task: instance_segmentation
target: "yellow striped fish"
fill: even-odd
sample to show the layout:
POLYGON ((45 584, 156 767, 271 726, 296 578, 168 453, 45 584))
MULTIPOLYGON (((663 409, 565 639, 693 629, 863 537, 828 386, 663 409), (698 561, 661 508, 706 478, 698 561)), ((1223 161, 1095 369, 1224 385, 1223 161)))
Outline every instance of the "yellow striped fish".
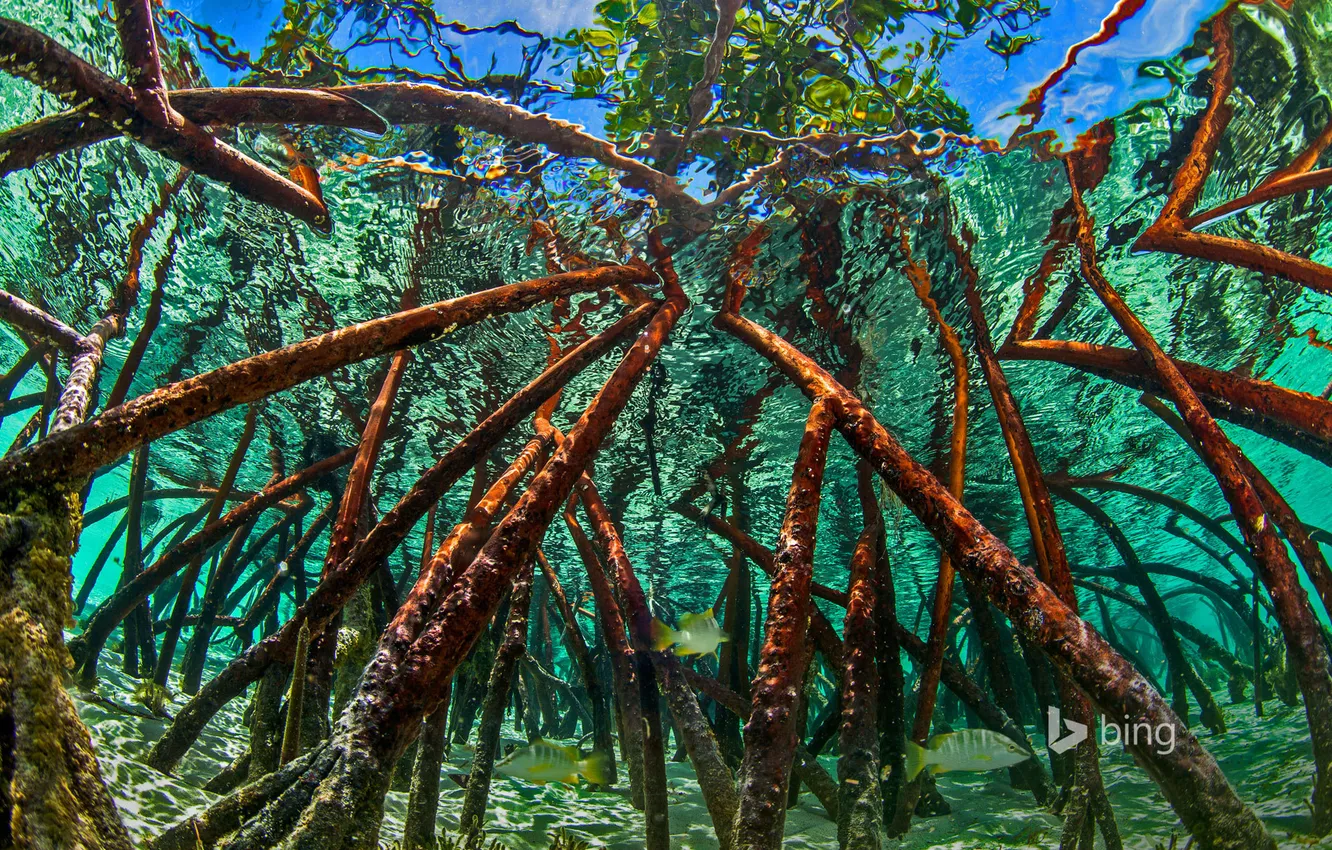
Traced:
POLYGON ((607 771, 606 757, 601 753, 592 753, 588 758, 581 758, 577 747, 562 747, 539 739, 514 751, 495 766, 495 770, 504 775, 538 784, 550 782, 574 783, 580 774, 592 783, 605 784, 607 771))
POLYGON ((925 748, 909 740, 907 744, 907 779, 912 781, 923 769, 935 774, 957 771, 978 772, 1012 767, 1031 758, 1033 754, 1011 739, 997 732, 981 729, 968 729, 962 731, 933 736, 925 748))
POLYGON ((674 653, 678 656, 701 655, 718 655, 720 643, 729 641, 730 637, 722 631, 717 622, 712 607, 701 613, 687 613, 680 618, 679 629, 673 629, 654 618, 652 625, 652 633, 654 648, 659 651, 675 646, 674 653))

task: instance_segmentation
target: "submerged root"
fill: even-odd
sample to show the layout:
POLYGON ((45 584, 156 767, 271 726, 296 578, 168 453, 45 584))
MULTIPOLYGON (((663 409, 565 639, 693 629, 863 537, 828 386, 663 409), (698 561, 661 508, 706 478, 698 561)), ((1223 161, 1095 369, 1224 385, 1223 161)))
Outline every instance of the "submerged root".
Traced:
POLYGON ((131 844, 103 781, 89 735, 64 687, 64 675, 70 661, 61 630, 71 617, 70 563, 82 515, 78 489, 65 484, 30 490, 0 518, 0 688, 0 846, 100 850, 130 850, 131 844))
POLYGON ((272 773, 222 799, 199 816, 177 824, 152 843, 151 850, 196 850, 201 847, 229 850, 267 850, 274 847, 295 848, 369 848, 377 846, 383 799, 391 773, 391 765, 371 754, 366 748, 353 746, 343 734, 332 742, 297 758, 272 773))

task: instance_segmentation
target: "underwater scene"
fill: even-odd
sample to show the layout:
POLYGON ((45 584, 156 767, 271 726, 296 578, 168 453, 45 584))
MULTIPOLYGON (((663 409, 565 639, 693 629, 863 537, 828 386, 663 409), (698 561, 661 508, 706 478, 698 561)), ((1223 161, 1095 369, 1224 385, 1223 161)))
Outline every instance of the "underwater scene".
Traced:
POLYGON ((0 0, 0 850, 683 850, 826 849, 1292 850, 1332 842, 1332 0, 0 0))

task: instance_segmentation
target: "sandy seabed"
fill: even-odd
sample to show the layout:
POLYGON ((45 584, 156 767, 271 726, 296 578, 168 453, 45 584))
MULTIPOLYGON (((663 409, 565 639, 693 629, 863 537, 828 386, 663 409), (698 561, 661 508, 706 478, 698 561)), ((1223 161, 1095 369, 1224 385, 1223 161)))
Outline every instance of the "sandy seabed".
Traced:
MULTIPOLYGON (((142 843, 218 798, 199 787, 244 750, 249 734, 240 721, 246 700, 235 700, 210 723, 183 763, 178 777, 166 777, 141 761, 165 729, 165 721, 136 716, 145 710, 131 700, 135 682, 119 673, 119 657, 106 652, 96 696, 74 693, 82 716, 92 733, 106 779, 133 839, 142 843)), ((1314 772, 1303 710, 1272 702, 1264 719, 1256 719, 1251 704, 1226 707, 1228 733, 1218 737, 1203 730, 1200 737, 1242 796, 1267 823, 1282 848, 1332 847, 1332 836, 1318 842, 1304 833, 1310 823, 1309 796, 1314 772)), ((488 835, 512 850, 542 850, 550 833, 562 828, 597 847, 642 848, 643 819, 623 791, 597 792, 558 783, 538 786, 497 776, 491 790, 488 835)), ((951 850, 1015 850, 1019 848, 1057 848, 1060 820, 1037 806, 1029 793, 1013 790, 1002 772, 940 776, 937 787, 952 806, 951 815, 917 820, 905 841, 889 845, 909 850, 944 848, 951 850)), ((1126 848, 1142 850, 1187 846, 1187 834, 1145 773, 1117 746, 1103 752, 1102 767, 1126 848)), ((673 849, 710 850, 718 846, 698 787, 688 763, 667 763, 673 849)), ((836 826, 808 791, 787 815, 785 848, 837 848, 836 826)), ((408 794, 389 792, 381 840, 388 845, 400 837, 408 794)), ((440 829, 455 830, 463 790, 447 777, 441 781, 440 829)), ((460 752, 444 766, 447 773, 464 774, 469 756, 460 752)), ((836 759, 824 757, 824 766, 835 776, 836 759)), ((179 701, 165 709, 174 714, 179 701)))

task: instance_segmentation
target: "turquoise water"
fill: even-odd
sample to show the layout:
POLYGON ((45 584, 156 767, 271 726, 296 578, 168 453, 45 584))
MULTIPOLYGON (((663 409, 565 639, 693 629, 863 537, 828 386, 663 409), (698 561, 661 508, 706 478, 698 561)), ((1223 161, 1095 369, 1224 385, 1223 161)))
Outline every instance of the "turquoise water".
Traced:
MULTIPOLYGON (((100 386, 104 402, 145 323, 156 268, 163 267, 161 317, 127 398, 401 308, 406 289, 426 304, 548 273, 534 219, 556 228, 564 257, 579 251, 598 264, 648 257, 648 232, 665 233, 690 306, 610 431, 592 471, 655 615, 669 623, 715 604, 731 569, 732 547, 671 507, 678 501, 740 513, 744 531, 768 548, 776 547, 809 401, 750 348, 714 325, 734 247, 760 222, 771 231, 758 251, 743 313, 839 374, 912 455, 942 477, 948 465, 954 379, 935 324, 909 282, 893 215, 903 213, 914 259, 928 264, 939 309, 966 346, 971 372, 964 505, 1027 564, 1036 559, 999 423, 977 359, 961 270, 946 237, 971 231, 979 294, 997 343, 1008 334, 1070 189, 1061 158, 1097 125, 1114 129, 1105 177, 1086 195, 1104 274, 1172 357, 1309 394, 1324 417, 1332 372, 1332 315, 1326 294, 1279 275, 1132 246, 1160 213, 1212 92, 1214 2, 745 3, 706 108, 692 128, 690 100, 718 14, 709 3, 569 2, 474 9, 459 3, 165 3, 154 8, 170 88, 240 85, 305 88, 401 80, 493 95, 532 113, 572 121, 677 180, 686 202, 706 203, 778 154, 754 136, 914 131, 951 142, 914 170, 805 151, 689 233, 672 204, 590 157, 559 155, 550 141, 447 124, 403 123, 378 136, 331 127, 258 124, 214 128, 223 140, 279 173, 290 173, 292 144, 314 168, 334 225, 328 236, 197 173, 172 195, 142 250, 142 294, 106 350, 100 386), (1034 124, 1018 109, 1072 55, 1034 124), (1102 45, 1088 41, 1121 6, 1136 8, 1102 45), (675 163, 669 141, 689 131, 694 146, 675 163), (616 219, 626 246, 597 224, 616 219)), ((0 199, 0 286, 86 334, 105 313, 127 271, 131 233, 178 171, 176 161, 119 137, 6 173, 0 199)), ((368 523, 382 518, 435 460, 548 363, 549 333, 566 348, 622 316, 619 300, 603 292, 488 320, 419 347, 406 369, 369 484, 368 523)), ((1003 361, 1044 472, 1062 478, 1102 477, 1178 499, 1239 535, 1217 479, 1136 390, 1057 362, 1003 361)), ((1313 144, 1332 118, 1332 4, 1241 3, 1233 12, 1234 108, 1197 205, 1202 211, 1244 194, 1313 144)), ((170 777, 147 764, 149 750, 189 700, 175 667, 160 718, 135 698, 141 683, 121 671, 122 631, 113 632, 95 685, 69 680, 124 826, 141 846, 222 798, 201 787, 250 746, 245 698, 229 702, 170 777)), ((1184 653, 1225 711, 1228 732, 1208 732, 1191 703, 1192 730, 1283 848, 1319 843, 1307 802, 1316 770, 1299 693, 1283 692, 1286 652, 1274 638, 1265 657, 1273 678, 1262 713, 1187 639, 1184 653)), ((375 356, 273 395, 262 403, 227 506, 358 440, 388 365, 375 356)), ((510 848, 541 847, 561 827, 599 847, 643 846, 643 814, 631 804, 623 763, 615 789, 494 780, 486 831, 510 848)), ((1057 847, 1062 820, 999 772, 939 776, 951 815, 916 818, 901 847, 1057 847)), ((1173 508, 1132 493, 1082 489, 1115 521, 1142 562, 1195 572, 1244 597, 1253 566, 1173 508)), ((146 490, 217 488, 244 430, 244 404, 152 440, 146 490)), ((1329 262, 1327 192, 1319 187, 1270 200, 1201 229, 1329 262)), ((880 489, 898 622, 926 638, 940 546, 900 499, 880 489)), ((1328 460, 1224 420, 1220 426, 1312 529, 1332 529, 1328 460)), ((862 521, 853 449, 831 439, 812 565, 814 581, 842 591, 862 521)), ((1107 747, 1100 761, 1125 847, 1185 846, 1187 831, 1148 774, 1119 748, 1107 747)), ((48 0, 0 3, 0 13, 36 28, 119 80, 126 74, 110 6, 48 0)), ((71 596, 87 596, 65 633, 73 639, 122 582, 124 504, 83 525, 70 566, 71 596)), ((1172 617, 1195 626, 1246 665, 1253 662, 1249 623, 1218 594, 1174 573, 1152 575, 1172 617)), ((1050 337, 1127 348, 1129 344, 1065 248, 1035 323, 1041 327, 1070 286, 1073 300, 1050 337)), ((1153 624, 1130 607, 1080 586, 1080 612, 1155 683, 1167 681, 1167 658, 1153 624)), ((0 449, 41 443, 70 362, 64 354, 19 376, 9 395, 35 404, 0 419, 0 449)), ((1120 569, 1124 555, 1088 515, 1055 498, 1073 575, 1138 594, 1105 571, 1120 569)), ((670 761, 679 740, 666 746, 671 846, 719 846, 689 761, 670 761)), ((540 541, 597 655, 602 655, 587 571, 559 515, 540 541)), ((579 668, 559 636, 560 621, 538 577, 528 650, 584 699, 579 668)), ((222 617, 244 617, 297 537, 281 533, 245 559, 222 617)), ((0 116, 10 129, 66 108, 32 83, 0 76, 0 116)), ((835 847, 837 827, 807 789, 785 819, 788 847, 835 847)), ((143 503, 144 545, 171 527, 143 563, 167 553, 178 521, 208 504, 196 493, 143 503)), ((988 688, 988 660, 959 586, 949 656, 988 688)), ((552 423, 569 432, 614 368, 610 356, 570 381, 552 423)), ((1048 769, 1043 715, 1021 648, 1007 641, 1026 729, 1048 769)), ((444 761, 438 829, 455 832, 470 754, 460 749, 444 761)), ((385 562, 401 597, 419 573, 428 523, 421 519, 385 562)), ((128 453, 96 474, 84 505, 91 512, 130 493, 128 453)), ((365 594, 338 642, 372 645, 391 610, 365 594)), ((821 659, 805 685, 808 740, 834 693, 836 673, 821 659)), ((303 490, 304 528, 343 499, 346 469, 303 490)), ((749 669, 757 663, 770 580, 751 566, 749 669)), ((471 472, 438 502, 434 546, 465 516, 471 472)), ((386 801, 380 842, 399 840, 407 807, 406 760, 386 801)), ((245 649, 228 624, 213 633, 204 682, 245 649)), ((298 588, 288 580, 254 638, 299 615, 298 588)), ((936 731, 980 726, 975 715, 941 690, 936 731)), ((492 478, 532 437, 526 420, 491 453, 492 478)), ((536 736, 516 711, 529 699, 522 687, 504 721, 508 747, 536 736)), ((0 322, 0 371, 20 361, 28 341, 0 322)), ((544 735, 590 747, 590 724, 545 723, 544 735)), ((326 528, 313 539, 303 567, 314 589, 331 535, 326 528)), ((225 538, 212 542, 188 607, 197 612, 225 538)), ((919 665, 903 654, 907 686, 902 716, 914 715, 919 665)), ((351 693, 366 657, 339 665, 333 685, 351 693)), ((255 544, 286 514, 268 509, 241 540, 255 544)), ((152 600, 160 626, 177 591, 169 583, 152 600)), ((814 606, 841 632, 844 609, 818 598, 814 606)), ((1329 614, 1302 570, 1314 617, 1327 628, 1329 614)), ((838 777, 835 736, 819 760, 838 777)), ((1270 608, 1259 615, 1272 636, 1281 628, 1270 608)), ((560 690, 557 714, 575 710, 560 690)))

